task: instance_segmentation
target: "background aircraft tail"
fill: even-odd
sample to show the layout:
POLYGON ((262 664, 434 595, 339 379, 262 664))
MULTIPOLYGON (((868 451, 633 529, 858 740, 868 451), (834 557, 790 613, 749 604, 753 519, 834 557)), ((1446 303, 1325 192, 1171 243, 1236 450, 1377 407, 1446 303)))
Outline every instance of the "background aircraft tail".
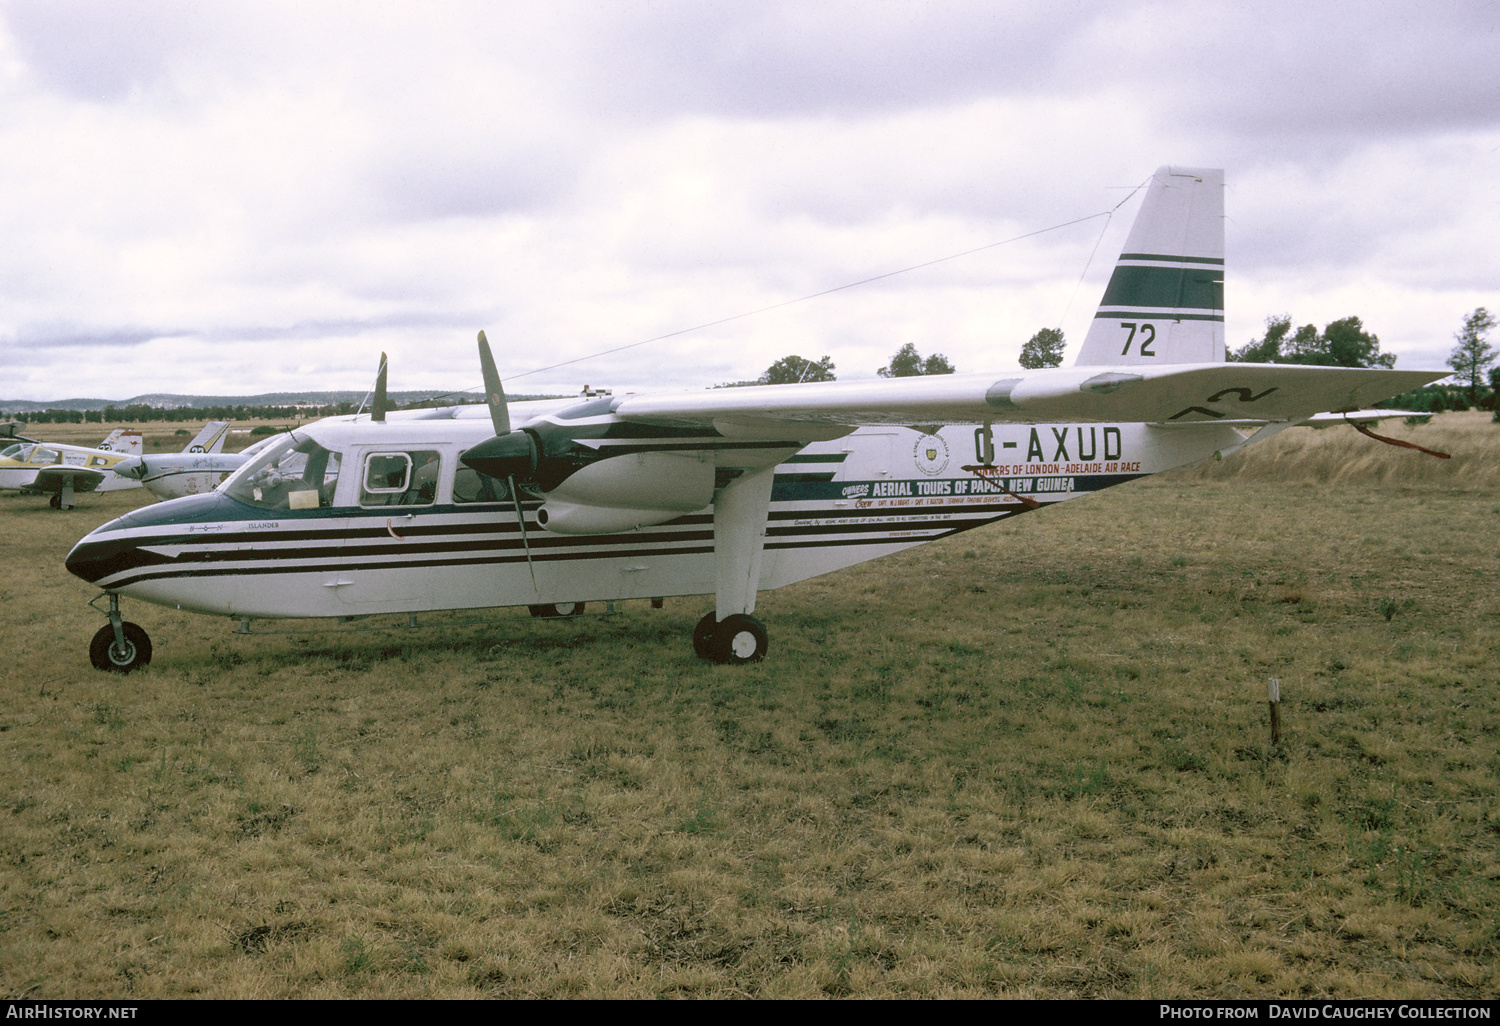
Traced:
POLYGON ((221 452, 228 434, 229 422, 221 422, 209 421, 200 431, 183 449, 183 453, 216 453, 221 452))
POLYGON ((116 428, 96 447, 100 450, 126 453, 130 455, 140 456, 143 452, 143 437, 140 432, 132 429, 116 428))
POLYGON ((1155 173, 1074 366, 1224 362, 1225 358, 1223 295, 1224 246, 1222 169, 1161 167, 1155 173))

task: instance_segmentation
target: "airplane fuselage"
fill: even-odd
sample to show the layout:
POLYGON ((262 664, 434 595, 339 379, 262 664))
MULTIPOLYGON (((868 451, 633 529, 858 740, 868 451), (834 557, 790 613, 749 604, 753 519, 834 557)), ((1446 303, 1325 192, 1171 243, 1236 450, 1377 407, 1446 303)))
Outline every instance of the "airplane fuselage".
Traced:
POLYGON ((173 453, 146 457, 140 461, 142 469, 133 476, 149 491, 159 499, 163 500, 210 493, 229 475, 245 463, 246 457, 239 453, 173 453))
MULTIPOLYGON (((163 502, 119 517, 82 539, 66 559, 70 571, 108 591, 194 611, 233 617, 319 617, 661 597, 715 593, 714 501, 727 480, 774 467, 757 590, 776 588, 1200 459, 1242 439, 1231 427, 1209 424, 1165 428, 1136 424, 993 425, 991 467, 981 475, 963 468, 986 464, 984 432, 975 424, 925 428, 873 426, 812 444, 629 424, 606 412, 580 417, 580 407, 546 403, 527 427, 565 427, 575 439, 572 473, 542 492, 521 493, 525 538, 504 484, 466 470, 458 457, 493 434, 487 421, 331 419, 297 432, 306 448, 330 454, 310 479, 289 486, 283 476, 261 488, 240 472, 215 493, 163 502), (679 464, 641 462, 686 453, 709 466, 688 468, 686 476, 706 475, 709 501, 690 511, 663 507, 634 529, 581 533, 555 515, 567 479, 608 481, 610 467, 643 466, 645 473, 674 474, 679 464)), ((679 482, 648 481, 646 492, 685 493, 679 482)))
POLYGON ((14 444, 0 451, 0 490, 14 490, 24 492, 45 492, 58 490, 48 481, 67 475, 72 478, 78 491, 105 491, 139 487, 139 483, 122 478, 110 472, 114 466, 129 457, 128 452, 42 442, 14 444))

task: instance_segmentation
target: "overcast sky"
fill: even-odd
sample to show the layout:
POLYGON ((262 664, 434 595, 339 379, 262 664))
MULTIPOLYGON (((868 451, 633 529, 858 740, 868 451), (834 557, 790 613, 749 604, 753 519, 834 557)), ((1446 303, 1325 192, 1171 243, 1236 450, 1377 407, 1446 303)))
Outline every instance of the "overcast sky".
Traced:
POLYGON ((903 343, 946 355, 962 372, 1013 369, 1021 344, 1040 327, 1063 327, 1072 362, 1139 201, 1130 197, 1116 214, 823 297, 538 375, 522 372, 691 327, 1109 210, 1163 163, 1226 168, 1228 344, 1242 346, 1276 313, 1319 324, 1356 313, 1404 368, 1442 367, 1464 316, 1478 305, 1500 308, 1500 4, 1468 3, 827 2, 242 3, 0 1, 0 398, 126 397, 148 392, 220 394, 368 387, 381 349, 391 353, 391 388, 461 389, 479 384, 473 335, 486 328, 511 391, 574 392, 586 382, 626 389, 699 386, 754 377, 781 355, 832 356, 840 379, 872 376, 903 343))

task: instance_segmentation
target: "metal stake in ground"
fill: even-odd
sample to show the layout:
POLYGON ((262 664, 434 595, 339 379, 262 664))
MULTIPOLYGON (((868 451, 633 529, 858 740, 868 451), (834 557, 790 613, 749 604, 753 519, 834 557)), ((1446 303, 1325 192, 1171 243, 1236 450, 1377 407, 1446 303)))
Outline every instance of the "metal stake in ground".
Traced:
POLYGON ((1268 678, 1268 700, 1270 715, 1272 745, 1280 746, 1281 741, 1281 728, 1279 682, 1279 678, 1268 678))

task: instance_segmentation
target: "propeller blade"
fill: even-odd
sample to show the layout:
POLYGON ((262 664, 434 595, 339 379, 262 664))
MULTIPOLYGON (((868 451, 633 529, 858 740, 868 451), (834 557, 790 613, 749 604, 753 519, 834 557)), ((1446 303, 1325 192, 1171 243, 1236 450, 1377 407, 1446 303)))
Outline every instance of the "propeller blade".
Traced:
POLYGON ((375 386, 371 420, 383 422, 386 418, 387 398, 387 355, 382 352, 375 386))
POLYGON ((481 329, 478 334, 478 346, 486 397, 496 435, 503 436, 511 431, 507 402, 485 333, 481 329))
MULTIPOLYGON (((535 469, 538 456, 532 439, 519 431, 512 438, 508 405, 485 332, 480 329, 477 340, 486 397, 496 437, 465 453, 464 462, 483 474, 488 470, 493 477, 519 462, 529 471, 535 469), (487 459, 479 453, 480 449, 493 454, 487 459)), ((505 476, 511 493, 534 590, 539 590, 520 498, 513 473, 507 472, 505 476)))
POLYGON ((529 544, 523 512, 518 491, 515 484, 514 475, 507 477, 507 481, 515 505, 523 546, 531 575, 534 590, 539 591, 529 544))

